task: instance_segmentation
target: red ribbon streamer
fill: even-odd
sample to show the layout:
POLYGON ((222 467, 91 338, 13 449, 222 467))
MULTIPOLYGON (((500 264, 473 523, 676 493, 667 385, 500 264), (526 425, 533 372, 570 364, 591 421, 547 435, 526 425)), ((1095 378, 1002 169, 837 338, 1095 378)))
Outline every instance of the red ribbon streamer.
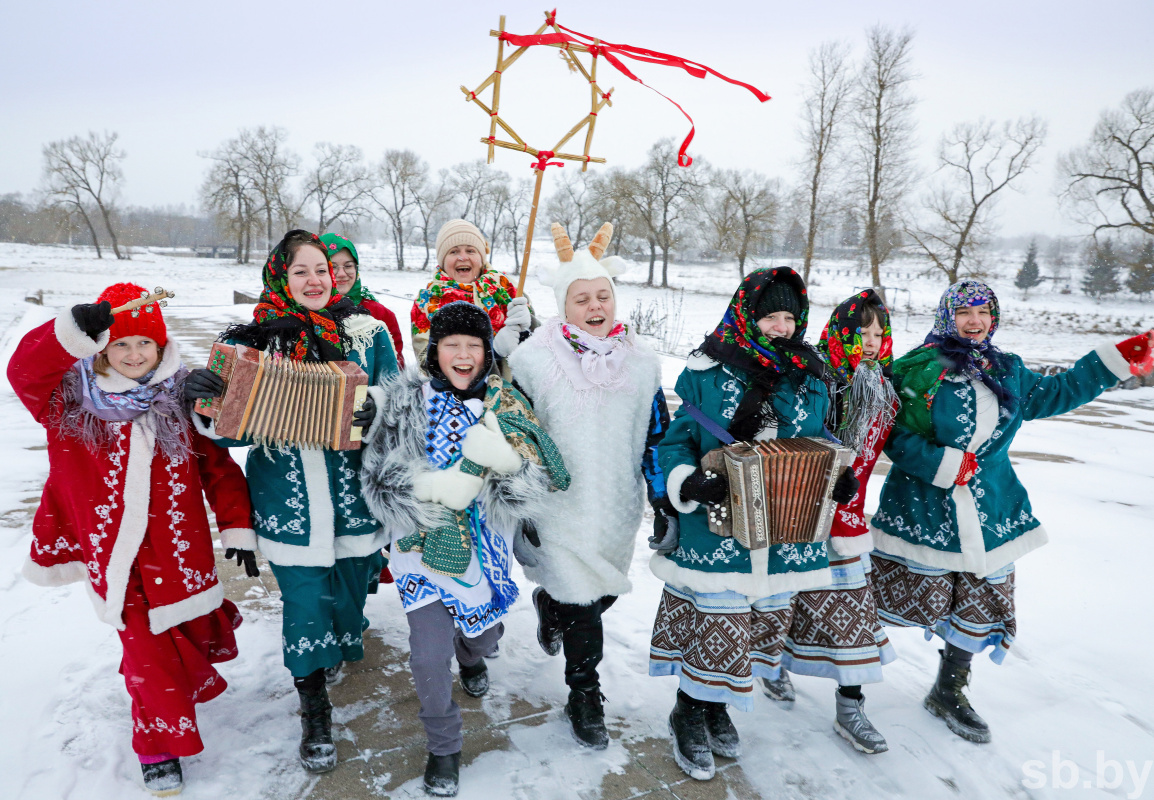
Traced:
POLYGON ((677 107, 690 123, 691 127, 678 152, 678 165, 687 168, 693 161, 686 153, 695 133, 695 128, 692 117, 677 102, 645 83, 623 64, 617 55, 638 61, 683 69, 693 77, 704 78, 708 73, 727 82, 748 89, 761 103, 771 99, 769 95, 749 84, 731 78, 703 64, 677 56, 631 45, 609 43, 555 23, 556 9, 546 17, 546 24, 566 32, 535 35, 518 35, 501 32, 499 39, 518 47, 572 43, 586 46, 594 57, 602 56, 625 76, 649 88, 677 107))
POLYGON ((538 150, 538 159, 535 163, 531 165, 531 169, 544 171, 547 166, 556 166, 563 167, 564 163, 560 161, 548 161, 555 156, 555 152, 546 150, 538 150))

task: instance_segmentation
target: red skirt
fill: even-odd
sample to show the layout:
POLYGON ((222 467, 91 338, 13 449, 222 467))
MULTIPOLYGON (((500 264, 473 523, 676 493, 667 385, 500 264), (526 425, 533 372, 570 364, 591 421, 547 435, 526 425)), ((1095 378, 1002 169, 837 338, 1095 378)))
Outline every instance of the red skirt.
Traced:
POLYGON ((212 665, 233 659, 239 654, 234 632, 243 619, 235 604, 226 599, 216 610, 155 635, 150 631, 147 604, 143 594, 139 567, 134 564, 126 591, 123 618, 125 629, 119 633, 124 651, 120 669, 132 702, 133 749, 138 755, 151 756, 169 754, 180 757, 195 755, 204 749, 196 722, 195 704, 213 699, 226 689, 227 683, 212 665))

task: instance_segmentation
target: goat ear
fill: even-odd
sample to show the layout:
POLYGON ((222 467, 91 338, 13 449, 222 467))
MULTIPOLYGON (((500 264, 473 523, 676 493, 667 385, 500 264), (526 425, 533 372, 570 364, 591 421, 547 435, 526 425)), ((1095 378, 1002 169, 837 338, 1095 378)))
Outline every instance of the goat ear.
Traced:
POLYGON ((574 251, 572 243, 563 226, 557 222, 551 223, 551 232, 553 236, 555 248, 558 254, 559 260, 564 263, 572 261, 574 251))
POLYGON ((613 233, 613 225, 609 222, 605 222, 596 234, 588 247, 588 249, 595 259, 600 260, 602 256, 608 247, 613 233))
POLYGON ((629 265, 626 260, 618 256, 608 256, 600 260, 600 264, 611 277, 616 277, 626 272, 629 265))

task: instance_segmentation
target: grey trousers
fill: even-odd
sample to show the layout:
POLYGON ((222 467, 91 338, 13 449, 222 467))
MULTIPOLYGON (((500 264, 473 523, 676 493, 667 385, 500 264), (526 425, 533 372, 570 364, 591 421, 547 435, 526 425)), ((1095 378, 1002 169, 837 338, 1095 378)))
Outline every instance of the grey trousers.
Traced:
POLYGON ((419 716, 426 730, 428 751, 435 755, 448 755, 460 752, 463 744, 463 729, 460 708, 452 698, 453 675, 452 660, 454 655, 461 666, 474 666, 485 656, 493 652, 504 631, 503 623, 499 623, 473 638, 465 637, 455 625, 449 612, 441 602, 434 602, 406 614, 410 630, 410 667, 421 707, 419 716))

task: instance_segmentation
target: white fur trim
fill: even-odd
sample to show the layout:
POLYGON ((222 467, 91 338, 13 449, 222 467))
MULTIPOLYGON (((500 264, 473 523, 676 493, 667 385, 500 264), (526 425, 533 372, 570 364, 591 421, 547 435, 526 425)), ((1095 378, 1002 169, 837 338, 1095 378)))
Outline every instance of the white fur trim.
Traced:
POLYGON ((950 447, 945 447, 942 458, 932 483, 937 488, 948 489, 953 486, 963 461, 964 451, 950 447))
POLYGON ((243 550, 255 551, 257 548, 257 537, 254 529, 248 528, 228 528, 220 531, 220 541, 223 548, 227 550, 231 548, 243 550))
POLYGON ((123 511, 117 535, 105 573, 106 588, 104 609, 100 615, 102 620, 123 631, 122 613, 128 577, 147 529, 151 482, 151 466, 155 444, 154 433, 151 427, 150 414, 144 414, 132 423, 128 460, 123 479, 123 511))
POLYGON ((95 355, 105 348, 109 342, 110 334, 107 330, 98 335, 95 341, 80 329, 73 318, 70 307, 64 309, 56 318, 54 324, 54 333, 59 343, 70 355, 79 360, 95 355))
POLYGON ((212 440, 219 440, 224 438, 215 432, 215 420, 204 417, 198 413, 194 412, 190 415, 195 428, 200 434, 212 440))
POLYGON ((971 381, 971 385, 975 393, 976 409, 975 430, 966 448, 968 452, 975 453, 988 441, 993 434, 998 424, 1000 409, 999 402, 991 390, 979 381, 971 381))
POLYGON ((273 541, 257 534, 258 549, 270 562, 282 566, 332 566, 335 562, 335 527, 334 502, 331 494, 325 452, 319 449, 301 448, 297 450, 303 472, 308 507, 309 531, 309 544, 305 546, 273 541))
POLYGON ((985 574, 986 554, 984 540, 974 496, 968 485, 958 485, 953 487, 951 495, 954 502, 958 533, 963 559, 964 571, 976 574, 985 574))
POLYGON ((336 559, 367 556, 383 548, 390 541, 382 529, 374 533, 361 535, 346 535, 334 537, 334 549, 336 559))
POLYGON ((149 625, 152 635, 158 635, 175 626, 195 619, 211 612, 220 607, 224 599, 223 587, 219 582, 203 591, 172 604, 157 607, 149 609, 149 625))
MULTIPOLYGON (((384 390, 378 386, 368 386, 368 394, 373 400, 375 406, 378 411, 386 406, 386 396, 384 390)), ((370 440, 372 433, 375 429, 378 423, 378 417, 374 417, 372 422, 362 433, 362 442, 370 440)))
POLYGON ((684 514, 692 513, 701 505, 696 501, 681 501, 680 496, 682 486, 685 480, 696 471, 695 466, 688 464, 682 464, 674 467, 666 477, 667 493, 668 498, 676 510, 684 514))
POLYGON ((622 266, 625 262, 617 257, 602 258, 599 262, 587 248, 576 248, 571 260, 567 262, 559 262, 556 267, 544 266, 538 268, 538 279, 544 285, 553 289, 559 313, 563 315, 569 287, 575 280, 591 280, 603 277, 608 280, 612 291, 616 295, 613 277, 623 272, 622 266))
POLYGON ((768 551, 763 549, 750 553, 752 562, 759 553, 763 555, 760 575, 757 571, 760 565, 753 563, 753 573, 708 573, 682 567, 660 554, 654 554, 650 561, 650 569, 656 577, 675 587, 685 587, 697 592, 710 592, 735 591, 755 600, 775 594, 813 590, 828 587, 833 581, 831 570, 827 567, 810 571, 785 573, 769 575, 764 572, 768 551))
MULTIPOLYGON (((896 555, 927 566, 955 571, 971 571, 966 566, 964 553, 948 553, 912 543, 879 530, 871 525, 871 531, 875 540, 875 549, 884 554, 896 555)), ((1048 537, 1044 527, 1040 526, 985 554, 985 563, 980 572, 974 572, 975 576, 980 578, 993 573, 1009 564, 1018 560, 1024 555, 1048 543, 1048 537)))
MULTIPOLYGON (((178 345, 175 339, 169 339, 163 350, 163 355, 152 378, 148 382, 149 386, 156 385, 174 375, 181 366, 181 358, 178 345)), ((138 382, 112 369, 107 375, 96 375, 96 385, 103 391, 110 393, 122 393, 138 387, 138 382)))
POLYGON ((1104 345, 1093 350, 1110 372, 1121 381, 1126 380, 1133 376, 1130 370, 1130 365, 1114 345, 1104 345))
POLYGON ((44 587, 58 587, 82 581, 87 579, 87 571, 83 563, 76 561, 72 561, 49 566, 42 566, 33 561, 27 556, 21 571, 25 579, 36 585, 44 587))
POLYGON ((829 547, 837 554, 843 556, 856 556, 870 552, 874 549, 874 542, 871 534, 868 530, 864 533, 856 536, 831 536, 828 541, 829 547))
POLYGON ((685 368, 694 371, 704 371, 712 368, 716 366, 720 363, 703 354, 697 353, 692 353, 687 357, 685 368))

